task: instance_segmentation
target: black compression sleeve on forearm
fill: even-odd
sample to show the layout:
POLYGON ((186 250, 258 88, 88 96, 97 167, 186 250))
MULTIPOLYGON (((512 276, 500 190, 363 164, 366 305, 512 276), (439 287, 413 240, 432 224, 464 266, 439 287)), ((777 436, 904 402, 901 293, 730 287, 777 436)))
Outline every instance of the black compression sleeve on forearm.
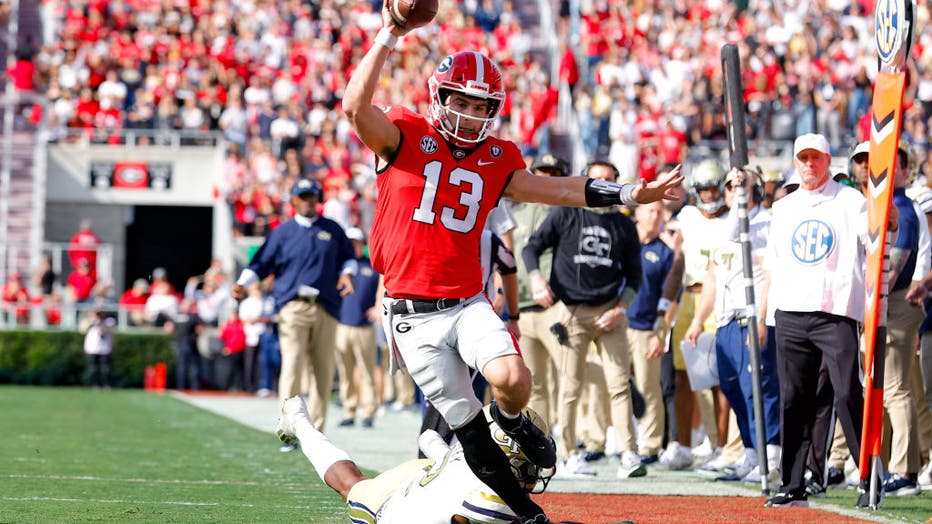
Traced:
POLYGON ((518 516, 528 518, 545 512, 530 499, 529 495, 521 488, 512 472, 504 452, 493 442, 484 413, 480 412, 470 422, 454 431, 462 446, 467 464, 477 477, 499 495, 518 516))
POLYGON ((603 207, 621 204, 632 204, 636 203, 633 197, 633 191, 635 186, 631 184, 620 184, 594 179, 590 179, 586 181, 585 190, 585 198, 587 207, 603 207))

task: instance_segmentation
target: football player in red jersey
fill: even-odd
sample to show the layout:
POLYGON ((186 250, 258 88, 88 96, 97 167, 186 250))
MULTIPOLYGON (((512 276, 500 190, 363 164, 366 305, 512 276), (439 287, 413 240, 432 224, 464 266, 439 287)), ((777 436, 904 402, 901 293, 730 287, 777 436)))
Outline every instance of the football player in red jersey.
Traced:
POLYGON ((373 267, 384 276, 383 323, 393 349, 392 367, 405 366, 428 399, 446 419, 462 444, 467 462, 479 478, 500 495, 524 522, 550 522, 540 508, 523 491, 510 473, 509 464, 490 437, 480 403, 471 390, 470 368, 480 371, 489 382, 494 399, 490 412, 495 422, 521 445, 530 461, 543 468, 555 467, 554 442, 520 414, 530 396, 531 376, 520 355, 515 342, 482 293, 479 247, 482 229, 488 215, 502 196, 517 200, 565 206, 603 206, 649 202, 674 197, 673 189, 682 182, 678 167, 649 183, 623 185, 579 177, 541 177, 529 173, 516 144, 489 136, 506 97, 501 74, 495 62, 477 52, 460 52, 445 58, 429 80, 430 114, 426 117, 399 106, 384 111, 371 103, 387 56, 407 30, 397 25, 383 6, 383 28, 347 83, 342 106, 360 139, 376 153, 379 195, 370 243, 373 267))

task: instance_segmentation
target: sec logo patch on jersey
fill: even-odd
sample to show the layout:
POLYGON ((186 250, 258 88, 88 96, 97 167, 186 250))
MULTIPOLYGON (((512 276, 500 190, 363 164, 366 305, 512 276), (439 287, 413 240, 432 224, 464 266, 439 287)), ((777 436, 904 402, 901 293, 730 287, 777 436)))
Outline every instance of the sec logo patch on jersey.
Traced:
POLYGON ((429 136, 423 136, 420 141, 420 147, 423 152, 428 154, 432 154, 436 152, 438 148, 438 142, 433 137, 429 136))
POLYGON ((791 250, 795 259, 801 263, 807 265, 818 264, 827 258, 834 248, 836 237, 834 230, 824 221, 811 219, 803 222, 794 230, 791 240, 791 250))

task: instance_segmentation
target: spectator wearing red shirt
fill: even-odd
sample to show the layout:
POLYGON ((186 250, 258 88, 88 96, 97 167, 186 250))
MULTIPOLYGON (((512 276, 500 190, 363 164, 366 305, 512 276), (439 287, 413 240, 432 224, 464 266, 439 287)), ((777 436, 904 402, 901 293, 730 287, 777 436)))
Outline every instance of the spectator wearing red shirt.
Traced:
POLYGON ((10 272, 7 282, 3 285, 2 296, 3 304, 6 311, 12 312, 15 316, 17 323, 22 324, 29 324, 29 294, 26 287, 23 283, 21 275, 17 272, 10 272))
POLYGON ((144 310, 146 302, 150 295, 150 287, 148 282, 144 279, 136 279, 132 287, 124 292, 119 299, 119 303, 120 309, 126 311, 128 320, 131 325, 145 325, 145 321, 144 310))
POLYGON ((70 262, 73 267, 77 268, 82 259, 86 261, 93 272, 96 273, 97 250, 102 242, 100 238, 91 230, 91 220, 85 219, 80 222, 79 229, 70 240, 68 252, 70 262))
POLYGON ((91 300, 94 288, 97 282, 96 276, 91 270, 87 259, 82 258, 78 260, 77 268, 69 274, 67 281, 67 287, 75 303, 85 303, 91 300))
POLYGON ((35 90, 36 84, 35 80, 37 69, 35 65, 30 58, 17 53, 16 62, 7 69, 7 73, 12 80, 14 86, 18 92, 30 92, 35 90))
POLYGON ((231 317, 220 327, 219 337, 224 343, 223 360, 224 365, 220 374, 220 388, 230 390, 243 390, 244 352, 246 346, 246 337, 244 327, 238 315, 238 311, 234 308, 231 313, 231 317))

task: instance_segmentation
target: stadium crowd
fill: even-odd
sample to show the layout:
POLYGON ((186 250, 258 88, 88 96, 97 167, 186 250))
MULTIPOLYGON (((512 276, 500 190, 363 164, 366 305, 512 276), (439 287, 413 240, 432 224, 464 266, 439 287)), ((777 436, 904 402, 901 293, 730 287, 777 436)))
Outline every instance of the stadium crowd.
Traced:
MULTIPOLYGON (((726 1, 584 1, 578 27, 568 11, 569 1, 558 4, 557 41, 580 43, 577 50, 560 43, 554 60, 558 74, 553 78, 539 48, 542 41, 523 27, 515 0, 472 0, 444 6, 433 24, 409 35, 390 58, 395 76, 376 91, 377 105, 405 105, 427 114, 427 77, 446 54, 465 49, 481 51, 502 66, 508 95, 496 134, 519 144, 530 165, 553 152, 551 136, 567 124, 557 119, 560 105, 572 108, 572 126, 587 158, 607 159, 617 170, 619 180, 647 179, 686 161, 687 173, 697 164, 690 153, 696 146, 725 138, 719 49, 724 42, 740 42, 751 141, 764 150, 768 143, 791 144, 796 137, 821 132, 834 155, 847 158, 851 147, 866 139, 876 58, 870 29, 872 2, 853 0, 759 0, 749 13, 726 1)), ((44 46, 22 57, 8 71, 19 89, 40 91, 48 97, 47 123, 57 141, 82 136, 101 143, 116 143, 122 130, 221 132, 226 149, 221 191, 232 209, 236 236, 263 237, 293 216, 292 189, 300 178, 315 178, 324 187, 320 213, 348 229, 359 228, 364 239, 371 225, 377 196, 373 155, 354 135, 339 106, 347 80, 381 27, 380 2, 169 1, 63 2, 43 2, 44 46)), ((178 386, 236 388, 268 395, 274 388, 278 370, 276 329, 260 287, 231 315, 230 278, 216 264, 178 292, 153 271, 154 282, 138 281, 119 300, 134 324, 158 326, 174 332, 179 359, 178 386), (204 371, 220 361, 222 371, 204 371)), ((718 402, 711 392, 697 404, 702 415, 685 422, 696 435, 679 443, 668 414, 663 448, 639 448, 644 466, 658 462, 675 469, 690 468, 753 479, 755 465, 744 453, 735 425, 716 420, 718 402)), ((923 22, 913 50, 902 140, 908 147, 909 165, 919 186, 927 179, 932 109, 932 31, 923 22)), ((588 475, 585 464, 618 450, 606 438, 606 416, 590 410, 579 416, 581 450, 570 474, 588 475)), ((3 303, 22 322, 28 322, 28 286, 19 275, 9 275, 3 291, 3 303)), ((107 291, 88 284, 87 265, 76 259, 68 279, 71 300, 80 301, 107 291)), ((411 381, 374 378, 380 399, 395 399, 407 406, 415 400, 411 381)), ((791 165, 767 175, 762 197, 766 207, 785 194, 791 165)), ((845 486, 844 471, 854 468, 842 460, 827 471, 823 486, 845 486)), ((928 435, 922 435, 920 484, 931 485, 928 435)), ((537 409, 552 425, 557 422, 556 407, 537 409)), ((703 203, 694 176, 689 203, 703 203)), ((918 409, 930 397, 919 388, 912 400, 918 409)), ((931 11, 922 4, 917 18, 927 23, 931 11)), ((725 172, 710 186, 725 190, 725 172)))

